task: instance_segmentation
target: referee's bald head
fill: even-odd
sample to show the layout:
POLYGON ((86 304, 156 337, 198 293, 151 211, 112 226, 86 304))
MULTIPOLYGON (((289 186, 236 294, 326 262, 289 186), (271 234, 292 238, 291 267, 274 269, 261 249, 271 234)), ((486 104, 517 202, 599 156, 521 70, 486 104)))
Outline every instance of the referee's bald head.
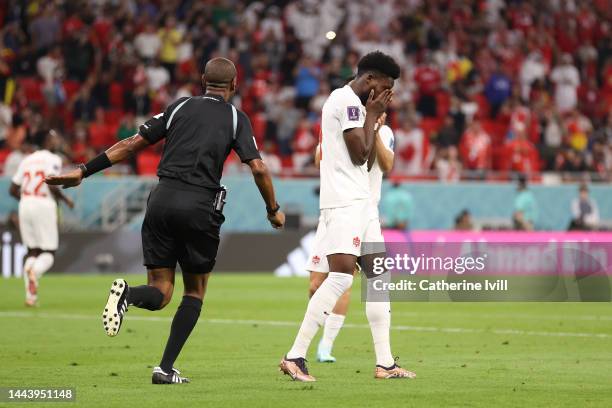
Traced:
POLYGON ((228 89, 232 90, 235 86, 235 80, 237 73, 234 63, 228 59, 219 57, 209 60, 205 66, 204 74, 202 78, 206 88, 219 89, 219 90, 228 89))

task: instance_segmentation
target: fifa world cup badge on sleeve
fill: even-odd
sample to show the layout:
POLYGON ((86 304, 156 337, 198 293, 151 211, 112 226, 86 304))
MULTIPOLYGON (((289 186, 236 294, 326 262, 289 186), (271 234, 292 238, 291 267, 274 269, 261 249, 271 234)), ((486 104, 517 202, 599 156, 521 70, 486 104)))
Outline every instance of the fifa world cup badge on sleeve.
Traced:
POLYGON ((360 112, 359 107, 355 106, 351 106, 347 107, 347 112, 348 120, 353 121, 358 121, 359 119, 360 112))

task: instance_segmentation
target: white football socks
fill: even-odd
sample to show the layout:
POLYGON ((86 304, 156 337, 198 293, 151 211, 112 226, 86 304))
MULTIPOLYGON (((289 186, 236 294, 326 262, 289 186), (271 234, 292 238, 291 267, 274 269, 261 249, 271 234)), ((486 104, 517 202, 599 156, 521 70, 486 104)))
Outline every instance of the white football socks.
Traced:
POLYGON ((323 335, 321 341, 321 346, 330 349, 330 351, 333 346, 333 344, 339 332, 342 327, 346 316, 334 313, 330 313, 330 314, 325 321, 323 335))
POLYGON ((366 302, 366 314, 371 330, 376 357, 376 364, 385 367, 391 367, 394 363, 394 359, 391 353, 390 340, 390 302, 366 302))
POLYGON ((32 267, 35 274, 37 280, 46 272, 51 268, 54 262, 54 258, 53 254, 46 252, 42 252, 36 259, 32 267))
POLYGON ((291 349, 287 354, 287 358, 291 359, 298 358, 305 358, 309 346, 319 327, 323 325, 326 319, 331 313, 338 300, 347 289, 351 287, 353 280, 353 276, 349 274, 334 272, 330 272, 325 280, 311 298, 308 304, 304 318, 293 345, 291 349))
POLYGON ((44 252, 37 257, 28 257, 24 264, 23 273, 25 285, 26 297, 26 301, 30 304, 34 304, 37 300, 36 288, 38 287, 38 281, 44 273, 50 269, 54 262, 54 257, 52 253, 44 252), (33 279, 33 288, 30 287, 30 275, 33 279))
POLYGON ((29 273, 36 260, 36 257, 31 256, 26 258, 23 269, 23 276, 25 285, 26 297, 27 300, 34 300, 33 296, 32 295, 29 290, 29 273))

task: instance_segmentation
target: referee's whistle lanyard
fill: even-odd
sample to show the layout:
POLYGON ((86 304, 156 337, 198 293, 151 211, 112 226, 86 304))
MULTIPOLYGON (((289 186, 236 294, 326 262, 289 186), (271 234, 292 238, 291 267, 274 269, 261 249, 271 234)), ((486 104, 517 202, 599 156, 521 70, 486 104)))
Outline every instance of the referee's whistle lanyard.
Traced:
POLYGON ((220 190, 216 193, 213 205, 213 208, 216 212, 221 213, 223 212, 223 209, 226 202, 227 191, 227 187, 223 185, 221 185, 220 190))

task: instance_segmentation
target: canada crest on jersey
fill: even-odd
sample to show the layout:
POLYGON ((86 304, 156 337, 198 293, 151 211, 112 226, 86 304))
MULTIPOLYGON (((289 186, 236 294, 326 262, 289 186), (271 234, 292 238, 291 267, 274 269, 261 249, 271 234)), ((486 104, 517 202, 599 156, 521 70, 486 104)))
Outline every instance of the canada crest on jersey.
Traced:
POLYGON ((312 262, 314 265, 318 265, 320 262, 320 257, 316 255, 312 257, 312 262))
POLYGON ((353 243, 354 247, 359 247, 361 242, 359 236, 358 238, 357 236, 353 238, 353 243))

